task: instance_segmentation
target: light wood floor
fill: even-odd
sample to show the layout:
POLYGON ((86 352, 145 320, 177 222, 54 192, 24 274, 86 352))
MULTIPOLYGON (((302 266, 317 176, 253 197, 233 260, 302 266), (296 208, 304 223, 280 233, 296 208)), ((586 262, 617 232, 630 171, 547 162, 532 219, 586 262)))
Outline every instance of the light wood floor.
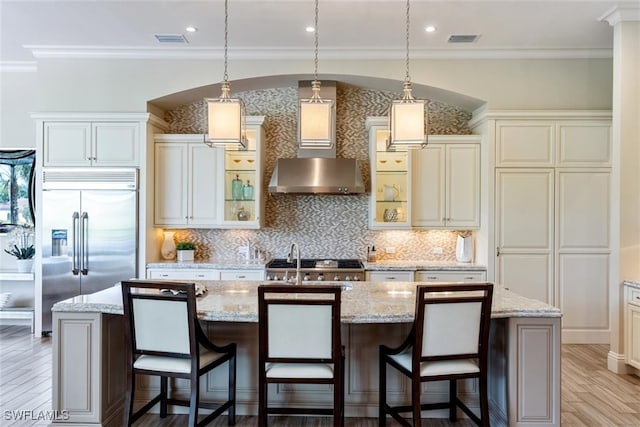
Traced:
MULTIPOLYGON (((608 345, 562 345, 562 425, 567 427, 588 426, 640 426, 640 378, 632 375, 616 375, 606 369, 608 345)), ((12 415, 14 411, 36 415, 51 408, 51 338, 32 337, 27 326, 0 326, 0 426, 21 426, 48 425, 49 421, 14 421, 12 415)), ((280 417, 270 419, 272 426, 295 427, 327 427, 332 425, 329 418, 315 417, 280 417)), ((161 421, 157 415, 150 414, 142 418, 136 426, 184 426, 187 416, 173 415, 161 421)), ((377 425, 377 418, 346 418, 346 425, 350 427, 373 427, 377 425)), ((461 420, 454 424, 439 420, 426 420, 425 426, 468 426, 473 424, 467 420, 461 420)), ((237 419, 237 427, 253 426, 257 424, 255 417, 242 416, 237 419)), ((210 426, 218 427, 227 426, 226 417, 213 421, 210 426)), ((388 425, 392 426, 396 423, 389 420, 388 425)))

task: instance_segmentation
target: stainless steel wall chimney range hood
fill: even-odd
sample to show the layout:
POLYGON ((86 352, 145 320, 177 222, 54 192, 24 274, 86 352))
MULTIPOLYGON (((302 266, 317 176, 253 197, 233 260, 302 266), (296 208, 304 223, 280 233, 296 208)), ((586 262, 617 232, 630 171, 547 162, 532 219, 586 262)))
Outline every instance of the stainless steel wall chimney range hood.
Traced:
MULTIPOLYGON (((298 149, 298 158, 279 159, 272 174, 268 189, 271 194, 359 194, 365 191, 364 183, 358 160, 352 159, 336 158, 335 129, 335 113, 332 133, 334 143, 331 148, 298 149)), ((322 97, 336 100, 336 83, 322 81, 322 97)), ((311 97, 310 82, 299 82, 298 96, 302 99, 311 97)))

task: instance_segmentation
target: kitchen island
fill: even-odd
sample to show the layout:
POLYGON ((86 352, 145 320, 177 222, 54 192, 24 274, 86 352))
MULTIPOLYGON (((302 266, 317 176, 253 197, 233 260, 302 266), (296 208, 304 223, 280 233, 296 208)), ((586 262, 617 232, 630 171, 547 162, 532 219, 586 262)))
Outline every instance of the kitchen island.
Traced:
MULTIPOLYGON (((120 425, 122 417, 125 363, 122 306, 120 285, 102 291, 59 302, 54 307, 53 410, 69 410, 70 419, 54 425, 120 425)), ((496 285, 494 289, 489 366, 489 391, 492 425, 560 425, 560 312, 557 308, 517 295, 496 285)), ((342 300, 343 343, 346 349, 346 385, 345 408, 346 416, 377 417, 378 393, 378 348, 380 344, 397 345, 407 336, 414 315, 416 282, 334 282, 344 288, 342 300)), ((237 414, 257 414, 257 287, 261 282, 221 281, 202 281, 208 292, 197 301, 198 315, 208 333, 217 344, 236 342, 238 346, 237 414)), ((328 387, 280 385, 273 394, 274 398, 291 405, 303 406, 310 402, 330 405, 331 393, 328 387)), ((226 379, 224 373, 213 373, 203 381, 203 399, 218 400, 224 398, 226 379)), ((407 381, 391 373, 388 381, 389 399, 394 403, 406 401, 409 391, 407 381)), ((470 380, 459 383, 459 393, 471 408, 477 408, 477 382, 470 380)), ((434 383, 424 387, 423 400, 428 401, 446 399, 448 387, 443 383, 434 383)), ((159 383, 153 379, 138 382, 137 397, 157 394, 159 383)), ((171 384, 174 391, 188 395, 188 383, 178 381, 171 384)), ((428 416, 446 416, 436 412, 428 416)))

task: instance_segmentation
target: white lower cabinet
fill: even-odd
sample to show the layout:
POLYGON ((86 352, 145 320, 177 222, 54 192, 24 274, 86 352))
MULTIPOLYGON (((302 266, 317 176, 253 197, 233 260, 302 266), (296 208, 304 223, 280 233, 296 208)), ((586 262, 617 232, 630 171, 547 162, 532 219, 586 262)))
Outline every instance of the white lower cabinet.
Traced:
POLYGON ((625 350, 626 363, 640 370, 640 289, 637 289, 627 286, 625 294, 625 319, 626 323, 625 350))
POLYGON ((415 282, 466 282, 473 283, 486 281, 486 272, 482 271, 453 271, 431 270, 426 270, 422 271, 416 271, 415 276, 415 282))
POLYGON ((414 279, 414 271, 366 271, 366 280, 372 282, 412 282, 414 279))
POLYGON ((264 270, 224 270, 220 272, 220 280, 237 280, 256 281, 260 281, 264 280, 265 272, 264 270))
POLYGON ((157 269, 159 270, 151 269, 147 269, 147 279, 164 279, 187 280, 220 280, 220 270, 190 269, 157 269))
POLYGON ((226 269, 183 269, 178 268, 174 269, 147 269, 147 279, 163 279, 186 280, 231 280, 254 281, 263 281, 265 274, 264 269, 226 269))

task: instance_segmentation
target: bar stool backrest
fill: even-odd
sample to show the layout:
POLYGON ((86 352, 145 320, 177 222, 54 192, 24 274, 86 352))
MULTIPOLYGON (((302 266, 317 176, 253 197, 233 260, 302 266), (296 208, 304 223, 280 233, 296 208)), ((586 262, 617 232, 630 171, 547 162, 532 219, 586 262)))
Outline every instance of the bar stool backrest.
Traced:
POLYGON ((478 358, 487 342, 491 306, 492 284, 470 284, 468 285, 448 285, 438 286, 426 285, 418 286, 416 300, 416 348, 421 349, 420 360, 426 360, 470 358, 478 358))
POLYGON ((195 305, 195 285, 191 283, 182 283, 132 281, 122 283, 123 287, 125 309, 131 322, 130 329, 133 354, 146 354, 185 358, 190 358, 197 343, 194 322, 196 318, 195 305))
POLYGON ((264 340, 266 361, 291 361, 295 360, 308 362, 330 362, 339 356, 341 346, 340 327, 340 304, 341 288, 336 286, 324 286, 264 285, 259 288, 261 335, 267 333, 264 340))
POLYGON ((270 303, 268 307, 268 357, 281 358, 293 357, 298 358, 331 358, 332 344, 332 307, 328 305, 309 305, 299 304, 295 305, 270 303))

